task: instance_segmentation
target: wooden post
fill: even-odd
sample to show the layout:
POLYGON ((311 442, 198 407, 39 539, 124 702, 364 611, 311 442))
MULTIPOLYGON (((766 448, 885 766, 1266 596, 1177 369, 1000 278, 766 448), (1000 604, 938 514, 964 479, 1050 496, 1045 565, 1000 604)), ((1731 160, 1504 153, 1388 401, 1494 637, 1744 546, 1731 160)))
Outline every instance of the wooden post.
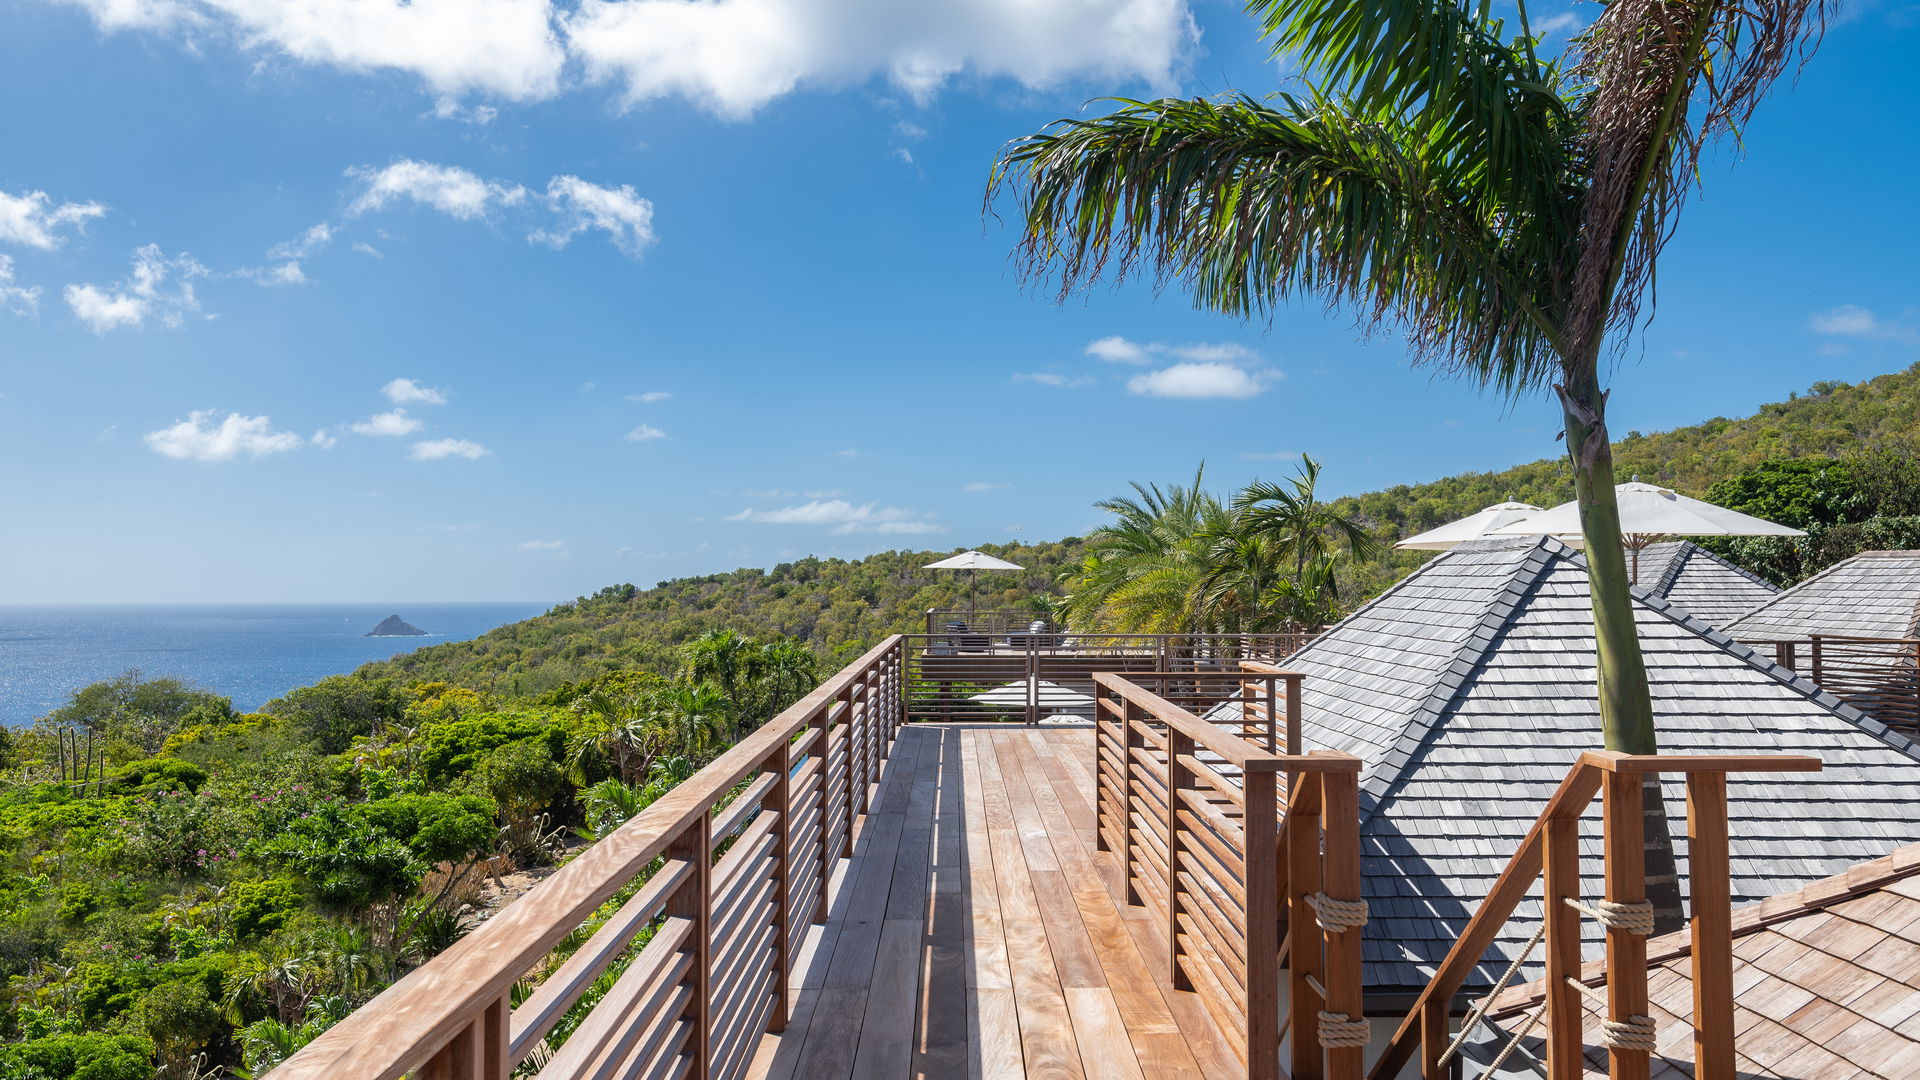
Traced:
POLYGON ((1139 906, 1142 902, 1134 877, 1132 852, 1133 844, 1133 809, 1135 801, 1132 777, 1134 747, 1144 745, 1137 735, 1138 706, 1123 697, 1121 705, 1122 727, 1122 757, 1121 774, 1122 786, 1120 867, 1125 887, 1125 900, 1130 905, 1139 906))
MULTIPOLYGON (((1636 772, 1609 772, 1603 788, 1604 860, 1606 899, 1615 904, 1636 904, 1646 901, 1644 840, 1645 782, 1659 783, 1657 776, 1647 778, 1636 772)), ((1611 926, 1606 930, 1606 953, 1608 1016, 1617 1023, 1648 1012, 1646 938, 1611 926)), ((1609 1077, 1613 1080, 1649 1080, 1650 1054, 1644 1050, 1609 1048, 1609 1077)))
POLYGON ((1171 980, 1175 990, 1193 990, 1192 981, 1181 965, 1180 916, 1184 911, 1181 901, 1182 842, 1178 814, 1181 805, 1180 792, 1194 785, 1189 770, 1179 759, 1193 754, 1193 740, 1169 722, 1166 726, 1167 750, 1166 822, 1168 831, 1167 872, 1168 921, 1167 926, 1171 980))
POLYGON ((770 756, 768 766, 775 771, 775 780, 763 805, 774 810, 776 836, 773 929, 775 984, 773 990, 775 1002, 767 1030, 778 1033, 785 1030, 790 1008, 790 977, 793 961, 793 944, 790 934, 791 899, 793 882, 792 831, 797 816, 792 812, 790 742, 782 741, 780 749, 770 756))
POLYGON ((494 1075, 504 1077, 505 1073, 491 1074, 481 1072, 486 1055, 487 1017, 484 1013, 467 1024, 444 1046, 430 1058, 421 1073, 422 1080, 493 1080, 494 1075))
POLYGON ((1698 1080, 1733 1080, 1735 1073, 1734 1012, 1726 775, 1718 772, 1696 772, 1688 775, 1689 887, 1693 973, 1695 1075, 1698 1080))
POLYGON ((1820 635, 1810 635, 1809 642, 1810 666, 1809 677, 1816 683, 1822 683, 1825 674, 1824 669, 1822 639, 1820 635))
POLYGON ((1323 774, 1295 773, 1294 790, 1285 822, 1289 936, 1291 943, 1289 958, 1289 991, 1290 1031, 1294 1050, 1292 1080, 1324 1080, 1324 1056, 1320 1050, 1318 1013, 1322 1004, 1309 979, 1325 986, 1323 952, 1316 914, 1305 897, 1322 889, 1321 834, 1321 795, 1323 774))
MULTIPOLYGON (((1324 831, 1322 887, 1332 899, 1361 899, 1362 881, 1359 845, 1358 772, 1320 773, 1318 782, 1322 793, 1322 824, 1324 831)), ((1325 962, 1328 1013, 1340 1013, 1356 1021, 1364 1018, 1364 993, 1362 979, 1362 928, 1354 927, 1326 936, 1325 962)), ((1335 1047, 1326 1051, 1327 1072, 1331 1080, 1360 1080, 1364 1066, 1365 1047, 1335 1047)))
POLYGON ((1279 839, 1277 821, 1276 778, 1272 771, 1247 771, 1242 775, 1245 811, 1242 821, 1244 869, 1247 1050, 1248 1077, 1252 1080, 1276 1080, 1280 1077, 1278 967, 1280 902, 1275 873, 1279 839))
POLYGON ((1440 1058, 1450 1043, 1449 1001, 1434 997, 1421 1005, 1419 1019, 1421 1080, 1450 1080, 1451 1072, 1449 1066, 1440 1062, 1440 1058))
POLYGON ((687 1049, 690 1060, 689 1080, 707 1080, 711 1064, 711 862, 710 814, 703 814, 668 845, 665 857, 687 861, 692 871, 686 882, 673 892, 663 908, 665 916, 687 918, 692 924, 686 947, 692 958, 687 978, 692 994, 684 1014, 691 1027, 687 1049))
POLYGON ((1546 969, 1545 1002, 1548 1024, 1546 1062, 1549 1080, 1584 1080, 1582 994, 1565 980, 1579 977, 1581 970, 1581 913, 1565 903, 1568 898, 1578 899, 1580 887, 1579 850, 1579 819, 1578 813, 1552 816, 1544 823, 1543 843, 1546 969))
POLYGON ((1300 674, 1292 673, 1284 676, 1287 685, 1286 696, 1286 755, 1298 756, 1304 753, 1303 745, 1301 689, 1303 678, 1300 674))
POLYGON ((818 733, 810 753, 816 758, 818 765, 818 857, 816 871, 819 875, 818 891, 812 922, 824 923, 828 920, 830 908, 829 891, 834 862, 831 844, 832 804, 829 776, 831 763, 830 744, 832 701, 828 700, 819 706, 815 729, 818 733))

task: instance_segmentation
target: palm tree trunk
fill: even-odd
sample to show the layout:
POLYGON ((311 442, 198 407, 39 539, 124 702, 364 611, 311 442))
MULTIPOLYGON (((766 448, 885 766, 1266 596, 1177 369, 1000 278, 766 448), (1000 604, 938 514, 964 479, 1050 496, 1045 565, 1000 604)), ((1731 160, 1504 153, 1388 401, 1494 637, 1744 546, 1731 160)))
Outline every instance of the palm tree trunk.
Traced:
MULTIPOLYGON (((1658 746, 1645 665, 1638 635, 1617 505, 1611 448, 1605 420, 1606 394, 1598 389, 1597 363, 1559 388, 1588 564, 1597 657, 1597 685, 1604 748, 1628 754, 1656 754, 1658 746)), ((1655 908, 1656 934, 1678 931, 1684 924, 1671 831, 1658 775, 1647 775, 1643 788, 1646 895, 1655 908)))

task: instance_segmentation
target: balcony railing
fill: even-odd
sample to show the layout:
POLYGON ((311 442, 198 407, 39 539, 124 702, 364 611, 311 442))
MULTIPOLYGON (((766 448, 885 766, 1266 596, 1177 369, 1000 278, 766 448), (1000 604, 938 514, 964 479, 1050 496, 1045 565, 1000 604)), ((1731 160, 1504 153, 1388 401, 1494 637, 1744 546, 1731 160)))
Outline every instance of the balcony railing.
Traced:
POLYGON ((887 639, 427 964, 415 970, 274 1070, 276 1080, 316 1077, 393 1080, 410 1073, 431 1080, 503 1080, 539 1050, 549 1032, 605 973, 619 969, 617 980, 540 1070, 541 1077, 680 1077, 730 1079, 742 1075, 764 1031, 779 1031, 787 1018, 789 976, 797 943, 810 923, 826 918, 833 868, 849 847, 855 822, 903 719, 903 641, 887 639), (516 1008, 513 988, 610 900, 637 886, 638 890, 516 1008))
MULTIPOLYGON (((1096 846, 1115 853, 1125 876, 1128 902, 1151 907, 1165 928, 1174 988, 1196 992, 1240 1056, 1250 1080, 1287 1076, 1359 1080, 1366 1037, 1361 982, 1361 928, 1364 924, 1358 833, 1358 758, 1342 754, 1281 755, 1270 752, 1135 682, 1181 682, 1192 673, 1095 674, 1099 704, 1095 743, 1096 846), (1288 1013, 1293 1059, 1282 1074, 1281 966, 1290 985, 1288 1013)), ((1262 740, 1271 746, 1277 735, 1269 725, 1262 740)), ((1278 672, 1252 678, 1286 679, 1278 672)))
POLYGON ((1727 783, 1728 773, 1818 771, 1818 758, 1788 755, 1637 756, 1591 751, 1581 754, 1368 1074, 1369 1080, 1392 1080, 1417 1055, 1421 1080, 1450 1080, 1451 1064, 1492 1002, 1537 947, 1544 945, 1546 992, 1543 1013, 1514 1031, 1486 1071, 1489 1075, 1522 1047, 1532 1029, 1545 1020, 1544 1064, 1534 1066, 1550 1080, 1585 1080, 1582 994, 1603 998, 1610 1076, 1624 1080, 1649 1077, 1651 1052, 1660 1038, 1648 1013, 1647 939, 1655 920, 1646 894, 1643 787, 1651 776, 1676 773, 1686 776, 1690 926, 1692 939, 1694 1075, 1701 1080, 1736 1080, 1727 783), (1544 922, 1536 936, 1452 1037, 1449 1030, 1455 997, 1536 881, 1543 881, 1544 922), (1596 794, 1602 795, 1604 898, 1591 905, 1581 899, 1581 816, 1596 794), (1605 929, 1606 987, 1598 991, 1581 981, 1582 915, 1597 919, 1605 929))
POLYGON ((1778 664, 1803 673, 1823 689, 1884 724, 1910 735, 1920 735, 1920 638, 1872 638, 1814 635, 1807 638, 1748 642, 1755 648, 1770 653, 1778 664))
POLYGON ((1092 720, 1095 673, 1238 673, 1248 659, 1274 665, 1299 649, 1310 637, 1305 634, 1080 634, 1023 629, 1008 635, 956 631, 905 636, 908 719, 916 721, 1013 720, 1034 723, 1054 716, 1092 720))

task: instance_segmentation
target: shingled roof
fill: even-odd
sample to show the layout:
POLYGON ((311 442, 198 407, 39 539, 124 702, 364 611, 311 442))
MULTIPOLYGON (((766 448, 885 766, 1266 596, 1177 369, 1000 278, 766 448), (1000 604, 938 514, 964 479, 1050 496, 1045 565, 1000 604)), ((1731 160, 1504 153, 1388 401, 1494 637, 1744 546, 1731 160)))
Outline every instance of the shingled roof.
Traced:
MULTIPOLYGON (((1920 844, 1848 869, 1845 873, 1735 912, 1733 927, 1736 1065, 1741 1077, 1874 1077, 1896 1080, 1920 1076, 1920 844)), ((1691 945, 1687 932, 1649 941, 1649 1009, 1660 1029, 1651 1072, 1655 1079, 1693 1077, 1691 945)), ((1494 1037, 1468 1049, 1469 1056, 1487 1061, 1515 1027, 1524 1027, 1541 1006, 1544 987, 1537 983, 1503 993, 1490 1013, 1494 1037)), ((1599 1015, 1584 994, 1587 1075, 1605 1076, 1606 1052, 1599 1039, 1599 1015)), ((1594 986, 1605 976, 1604 962, 1586 964, 1582 981, 1594 986)), ((1520 1046, 1537 1060, 1543 1049, 1539 1038, 1529 1037, 1520 1046)))
POLYGON ((1723 627, 1779 594, 1779 587, 1731 563, 1687 540, 1654 543, 1639 551, 1638 582, 1647 593, 1668 600, 1710 624, 1723 627))
POLYGON ((1898 639, 1920 637, 1920 551, 1869 551, 1843 561, 1788 589, 1744 616, 1723 627, 1739 640, 1756 642, 1824 635, 1898 639))
MULTIPOLYGON (((1380 991, 1421 986, 1446 953, 1579 752, 1599 744, 1592 629, 1585 564, 1580 555, 1548 537, 1475 542, 1441 555, 1290 657, 1286 666, 1302 672, 1306 742, 1362 757, 1363 874, 1374 917, 1364 937, 1367 985, 1380 991)), ((1822 774, 1736 777, 1731 787, 1733 896, 1742 903, 1791 889, 1920 838, 1920 748, 1672 604, 1636 589, 1636 607, 1663 750, 1676 753, 1777 752, 1818 754, 1828 765, 1822 774)), ((1537 901, 1522 904, 1476 981, 1485 986, 1528 936, 1539 918, 1537 901)), ((1684 822, 1683 791, 1677 780, 1667 790, 1673 822, 1684 822)), ((1594 858, 1584 868, 1597 895, 1601 867, 1594 858)), ((1585 835, 1598 837, 1596 804, 1585 835)), ((1676 838, 1684 869, 1684 834, 1676 838)))

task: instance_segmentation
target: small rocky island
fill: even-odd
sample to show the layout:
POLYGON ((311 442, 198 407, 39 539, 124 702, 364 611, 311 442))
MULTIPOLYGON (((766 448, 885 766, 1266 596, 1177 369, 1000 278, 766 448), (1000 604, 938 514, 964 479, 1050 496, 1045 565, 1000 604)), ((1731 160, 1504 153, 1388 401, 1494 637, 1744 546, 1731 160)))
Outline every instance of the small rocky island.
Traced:
POLYGON ((362 636, 371 637, 414 636, 427 636, 428 632, 407 623, 396 614, 386 618, 371 631, 362 636))

